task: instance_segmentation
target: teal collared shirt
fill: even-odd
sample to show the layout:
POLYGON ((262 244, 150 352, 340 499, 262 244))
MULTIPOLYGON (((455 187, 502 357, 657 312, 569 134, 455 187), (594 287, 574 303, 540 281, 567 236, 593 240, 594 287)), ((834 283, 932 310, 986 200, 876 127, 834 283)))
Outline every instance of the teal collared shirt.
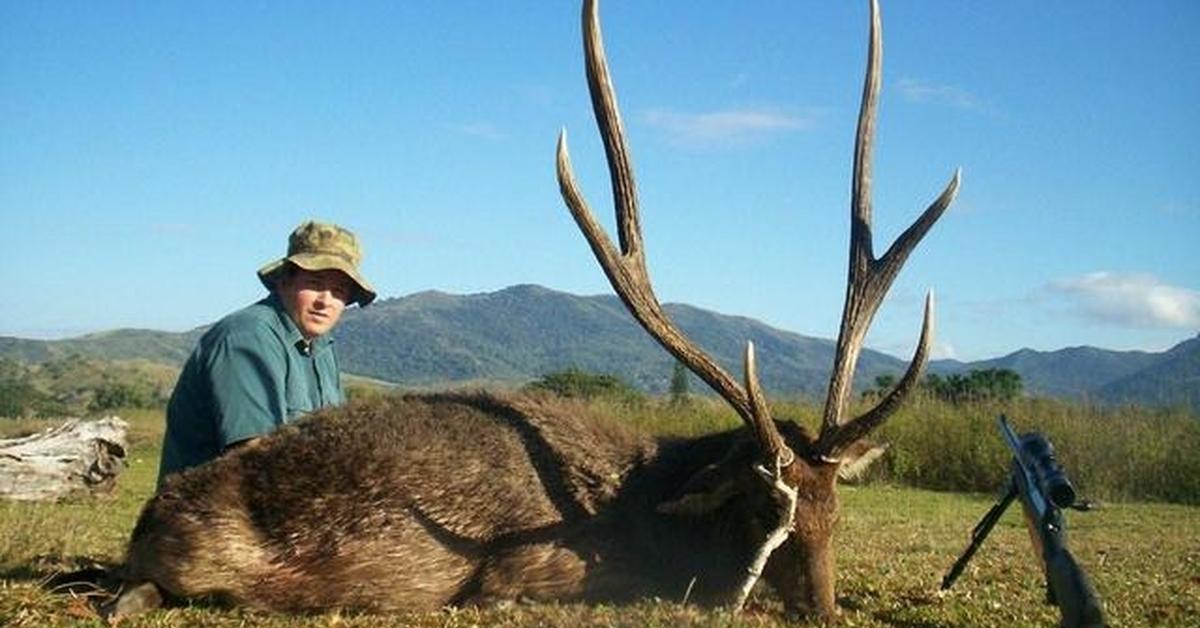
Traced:
POLYGON ((308 412, 344 402, 339 369, 330 339, 322 336, 307 343, 277 297, 271 296, 223 318, 204 334, 185 365, 169 401, 159 478, 160 485, 167 475, 215 459, 229 446, 241 441, 266 434, 308 412))

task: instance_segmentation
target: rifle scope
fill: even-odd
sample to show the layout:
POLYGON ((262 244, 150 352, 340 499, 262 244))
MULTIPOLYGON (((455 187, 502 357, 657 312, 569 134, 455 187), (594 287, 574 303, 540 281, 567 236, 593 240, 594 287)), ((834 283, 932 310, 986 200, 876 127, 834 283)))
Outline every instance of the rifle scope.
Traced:
POLYGON ((1031 470, 1042 493, 1058 508, 1068 508, 1074 505, 1076 498, 1076 492, 1062 467, 1056 459, 1054 449, 1050 442, 1040 434, 1028 433, 1020 437, 1021 450, 1026 463, 1031 470))

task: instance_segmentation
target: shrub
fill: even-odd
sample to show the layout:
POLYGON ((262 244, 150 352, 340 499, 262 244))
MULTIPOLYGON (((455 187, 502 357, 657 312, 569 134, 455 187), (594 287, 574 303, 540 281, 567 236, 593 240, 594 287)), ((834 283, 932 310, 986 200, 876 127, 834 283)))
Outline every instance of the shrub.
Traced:
POLYGON ((9 380, 1 380, 0 385, 0 417, 13 418, 38 418, 59 417, 70 414, 67 404, 46 394, 35 387, 25 382, 9 380))
POLYGON ((637 403, 644 400, 645 395, 615 375, 590 373, 576 368, 570 368, 565 370, 548 374, 526 386, 531 389, 546 391, 565 397, 581 399, 603 399, 637 403))
POLYGON ((121 408, 149 408, 159 406, 163 401, 156 391, 146 385, 138 385, 121 382, 109 382, 97 387, 88 408, 93 411, 106 411, 121 408))

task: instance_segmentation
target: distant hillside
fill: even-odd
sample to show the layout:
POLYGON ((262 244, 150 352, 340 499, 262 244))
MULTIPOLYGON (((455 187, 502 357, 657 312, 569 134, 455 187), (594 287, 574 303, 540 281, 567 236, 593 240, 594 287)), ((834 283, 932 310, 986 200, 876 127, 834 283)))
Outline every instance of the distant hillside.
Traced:
MULTIPOLYGON (((455 295, 431 291, 380 301, 368 308, 349 310, 334 334, 344 371, 414 387, 472 383, 516 385, 568 367, 618 375, 646 391, 666 391, 674 362, 636 323, 615 296, 577 296, 531 285, 521 285, 490 293, 455 295)), ((1037 395, 1159 405, 1184 403, 1200 408, 1200 338, 1194 338, 1166 352, 1112 351, 1085 346, 1048 352, 1024 349, 1003 357, 971 363, 936 361, 929 370, 942 374, 989 368, 1006 368, 1020 373, 1026 391, 1037 395)), ((666 309, 683 330, 736 377, 741 377, 741 354, 746 340, 755 341, 763 386, 776 394, 823 395, 833 352, 833 342, 780 330, 748 318, 724 315, 681 304, 667 304, 666 309)), ((0 337, 0 357, 34 364, 73 355, 114 360, 142 359, 179 367, 203 332, 203 328, 183 333, 123 329, 54 342, 0 337)), ((882 374, 901 375, 907 362, 866 349, 860 360, 857 382, 864 386, 882 374)), ((694 380, 693 390, 703 386, 694 380)))
POLYGON ((0 356, 0 417, 48 417, 81 416, 94 412, 101 412, 119 407, 161 407, 169 395, 178 373, 176 366, 142 359, 113 360, 83 357, 76 353, 41 361, 18 361, 0 356))
POLYGON ((102 332, 64 340, 43 341, 6 337, 0 337, 0 357, 26 362, 44 362, 72 355, 109 360, 130 360, 141 359, 166 364, 181 365, 203 332, 204 327, 187 332, 177 333, 148 330, 126 329, 102 332))
POLYGON ((1139 403, 1146 399, 1156 399, 1161 403, 1175 405, 1187 405, 1193 408, 1200 408, 1200 336, 1181 343, 1165 353, 1149 366, 1129 375, 1114 380, 1097 389, 1097 398, 1114 403, 1139 403))
POLYGON ((1135 351, 1114 351, 1089 347, 1077 347, 1047 352, 1023 349, 1003 357, 975 362, 939 361, 932 363, 929 370, 940 374, 961 373, 974 369, 1003 368, 1015 371, 1022 377, 1025 391, 1033 395, 1073 399, 1083 399, 1108 403, 1131 403, 1156 406, 1185 405, 1200 410, 1200 336, 1185 341, 1162 353, 1135 351))
POLYGON ((1134 374, 1152 365, 1160 358, 1161 354, 1137 351, 1113 351, 1089 347, 1075 347, 1049 352, 1043 352, 1026 349, 998 358, 966 364, 967 369, 1003 368, 1014 371, 1021 375, 1027 392, 1037 395, 1055 397, 1080 397, 1092 393, 1098 388, 1108 383, 1134 374))

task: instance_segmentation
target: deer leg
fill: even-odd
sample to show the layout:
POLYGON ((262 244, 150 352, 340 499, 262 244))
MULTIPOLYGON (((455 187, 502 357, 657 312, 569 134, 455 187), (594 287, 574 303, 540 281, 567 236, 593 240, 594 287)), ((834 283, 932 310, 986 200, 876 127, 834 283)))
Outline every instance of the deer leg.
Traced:
POLYGON ((582 593, 581 587, 587 573, 587 564, 579 555, 569 549, 549 544, 539 544, 511 548, 481 567, 478 593, 468 602, 480 604, 487 604, 505 600, 568 600, 578 598, 582 593))
POLYGON ((146 612, 161 607, 164 601, 164 597, 157 585, 152 582, 148 581, 124 590, 115 601, 101 608, 101 616, 110 624, 115 624, 124 618, 146 612))

